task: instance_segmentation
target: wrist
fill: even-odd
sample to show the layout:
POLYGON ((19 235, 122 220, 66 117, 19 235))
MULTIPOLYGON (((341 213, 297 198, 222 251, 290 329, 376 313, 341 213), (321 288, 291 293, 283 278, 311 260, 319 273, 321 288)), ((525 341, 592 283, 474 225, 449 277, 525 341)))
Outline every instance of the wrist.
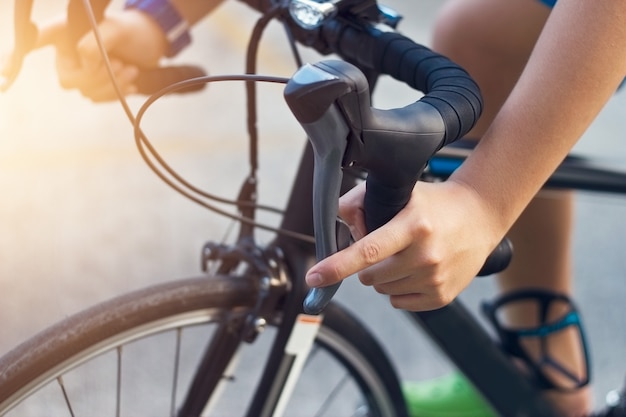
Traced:
POLYGON ((515 219, 515 216, 511 216, 506 210, 493 201, 478 188, 469 180, 461 177, 455 172, 448 180, 444 182, 451 190, 451 195, 460 202, 462 202, 463 212, 467 214, 471 213, 472 222, 478 226, 481 231, 481 238, 485 239, 486 246, 492 249, 499 243, 511 226, 515 219))
POLYGON ((162 31, 168 44, 166 51, 165 56, 170 57, 174 56, 191 43, 191 38, 189 32, 189 24, 181 15, 175 7, 167 0, 126 0, 125 9, 134 9, 140 11, 150 17, 162 31))

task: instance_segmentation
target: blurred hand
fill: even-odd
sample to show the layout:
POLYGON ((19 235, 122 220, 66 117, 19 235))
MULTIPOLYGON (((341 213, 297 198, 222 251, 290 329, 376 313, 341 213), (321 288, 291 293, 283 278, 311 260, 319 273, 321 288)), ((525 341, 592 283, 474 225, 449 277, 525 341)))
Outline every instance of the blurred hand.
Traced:
POLYGON ((497 230, 488 209, 477 194, 467 185, 450 180, 437 184, 418 182, 406 207, 387 224, 366 235, 363 211, 364 183, 340 198, 340 216, 349 226, 356 241, 353 245, 321 261, 310 269, 306 277, 308 285, 318 287, 334 284, 356 273, 363 284, 371 286, 380 293, 389 295, 391 304, 397 308, 413 311, 431 310, 447 305, 469 284, 506 231, 497 230))
MULTIPOLYGON (((137 89, 135 82, 141 69, 155 68, 166 51, 167 41, 162 31, 148 16, 137 10, 127 10, 108 15, 99 25, 99 31, 104 48, 109 55, 112 69, 122 94, 126 95, 135 93, 137 89)), ((111 81, 95 35, 91 32, 82 37, 76 46, 69 45, 69 30, 66 21, 57 21, 42 28, 37 47, 53 44, 56 48, 56 67, 59 81, 62 87, 68 89, 77 89, 85 96, 96 102, 114 100, 118 97, 111 81)))

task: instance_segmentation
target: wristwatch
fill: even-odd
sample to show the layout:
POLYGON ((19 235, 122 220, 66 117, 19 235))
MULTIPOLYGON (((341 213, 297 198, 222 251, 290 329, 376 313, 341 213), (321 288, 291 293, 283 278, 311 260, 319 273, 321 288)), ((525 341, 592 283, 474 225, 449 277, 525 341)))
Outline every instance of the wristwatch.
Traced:
POLYGON ((189 32, 189 25, 172 4, 167 0, 127 0, 125 4, 125 9, 136 9, 145 13, 151 17, 163 31, 167 39, 169 44, 166 56, 170 57, 174 56, 191 43, 191 38, 189 32))

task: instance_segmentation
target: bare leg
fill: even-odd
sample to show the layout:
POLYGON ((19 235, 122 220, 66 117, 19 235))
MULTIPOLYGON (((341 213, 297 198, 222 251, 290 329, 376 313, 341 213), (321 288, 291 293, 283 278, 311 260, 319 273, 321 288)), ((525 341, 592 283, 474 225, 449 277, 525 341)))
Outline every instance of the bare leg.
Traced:
POLYGON ((570 245, 572 218, 572 196, 570 192, 557 192, 545 191, 538 195, 526 209, 523 215, 513 227, 509 234, 515 241, 514 246, 515 254, 509 268, 501 274, 499 283, 502 290, 507 292, 529 287, 549 289, 569 294, 572 292, 570 245))
MULTIPOLYGON (((537 0, 451 0, 445 5, 437 22, 433 42, 433 49, 447 56, 467 69, 480 85, 485 102, 484 114, 469 136, 479 138, 491 122, 513 87, 522 71, 549 13, 549 9, 537 0)), ((500 277, 501 290, 507 292, 522 288, 541 288, 571 294, 571 276, 570 247, 572 211, 572 199, 569 192, 546 192, 535 198, 514 226, 509 234, 515 249, 512 265, 500 277)), ((570 394, 549 393, 565 416, 582 416, 590 409, 589 387, 570 394)), ((551 342, 553 351, 557 351, 564 362, 580 369, 578 342, 570 337, 560 337, 551 342)), ((512 324, 528 324, 528 312, 520 311, 508 317, 512 324)))

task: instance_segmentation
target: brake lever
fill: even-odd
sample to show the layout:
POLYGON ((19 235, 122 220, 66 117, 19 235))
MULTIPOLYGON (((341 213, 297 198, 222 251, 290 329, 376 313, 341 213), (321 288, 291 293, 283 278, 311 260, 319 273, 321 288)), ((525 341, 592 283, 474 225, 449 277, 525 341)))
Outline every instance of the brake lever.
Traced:
MULTIPOLYGON (((314 155, 313 193, 313 220, 316 239, 316 257, 318 261, 324 259, 337 251, 335 222, 338 214, 338 202, 343 175, 341 169, 348 148, 350 129, 335 102, 339 98, 354 91, 354 87, 342 79, 315 65, 306 64, 289 81, 284 92, 285 98, 292 111, 303 127, 310 140, 314 155)), ((310 289, 304 302, 305 312, 316 314, 320 311, 319 306, 326 306, 341 284, 335 284, 327 287, 310 289)))

